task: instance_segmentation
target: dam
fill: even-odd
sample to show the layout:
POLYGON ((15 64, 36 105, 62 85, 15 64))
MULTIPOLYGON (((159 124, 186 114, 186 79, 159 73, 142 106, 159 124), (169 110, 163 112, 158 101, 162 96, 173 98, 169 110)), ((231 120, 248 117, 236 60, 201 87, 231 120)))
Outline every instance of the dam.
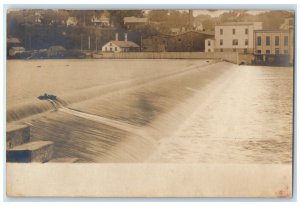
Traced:
POLYGON ((52 159, 74 159, 78 162, 114 163, 119 162, 234 163, 292 163, 293 125, 293 69, 284 67, 240 66, 226 62, 206 60, 126 59, 91 59, 84 60, 8 60, 7 65, 7 125, 18 124, 30 124, 30 141, 44 141, 53 143, 52 159), (57 95, 59 101, 40 101, 36 97, 46 92, 57 95))

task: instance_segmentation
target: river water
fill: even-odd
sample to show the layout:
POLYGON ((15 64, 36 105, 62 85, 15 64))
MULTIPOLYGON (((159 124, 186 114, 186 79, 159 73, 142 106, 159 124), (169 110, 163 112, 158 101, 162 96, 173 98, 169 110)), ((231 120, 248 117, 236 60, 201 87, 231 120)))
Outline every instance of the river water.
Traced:
POLYGON ((7 64, 7 124, 23 122, 32 124, 31 140, 48 140, 54 142, 54 157, 76 157, 81 162, 186 162, 195 163, 205 162, 214 163, 292 163, 293 101, 293 68, 283 68, 239 66, 224 62, 210 62, 202 60, 25 60, 9 60, 7 64), (48 101, 40 101, 36 97, 46 92, 59 96, 59 101, 54 104, 48 101))

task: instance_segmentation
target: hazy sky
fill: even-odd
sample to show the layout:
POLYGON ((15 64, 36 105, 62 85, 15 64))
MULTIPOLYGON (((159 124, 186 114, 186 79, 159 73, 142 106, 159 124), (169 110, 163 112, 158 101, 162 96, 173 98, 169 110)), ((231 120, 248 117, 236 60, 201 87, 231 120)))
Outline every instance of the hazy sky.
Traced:
MULTIPOLYGON (((196 16, 200 14, 206 15, 210 15, 212 17, 217 17, 226 12, 229 12, 229 10, 193 10, 193 16, 196 16)), ((266 11, 253 10, 249 10, 246 12, 253 15, 261 13, 266 12, 266 11)))

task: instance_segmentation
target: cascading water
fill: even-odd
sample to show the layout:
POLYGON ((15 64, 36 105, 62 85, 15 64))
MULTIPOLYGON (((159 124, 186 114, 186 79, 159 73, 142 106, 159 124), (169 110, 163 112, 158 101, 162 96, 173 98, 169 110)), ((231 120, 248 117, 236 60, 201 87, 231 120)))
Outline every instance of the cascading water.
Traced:
POLYGON ((146 78, 133 78, 105 86, 97 86, 74 91, 67 94, 56 94, 59 98, 55 101, 43 101, 35 100, 33 104, 29 104, 24 107, 10 108, 7 113, 7 122, 25 121, 32 124, 32 140, 49 140, 54 142, 54 157, 77 157, 82 162, 128 162, 143 161, 157 146, 159 139, 167 137, 192 111, 200 102, 191 103, 187 100, 195 95, 195 90, 200 90, 219 76, 223 75, 232 65, 223 63, 221 68, 216 64, 211 64, 200 62, 179 70, 146 78), (183 109, 177 110, 178 105, 183 109), (33 116, 39 114, 39 117, 33 116))

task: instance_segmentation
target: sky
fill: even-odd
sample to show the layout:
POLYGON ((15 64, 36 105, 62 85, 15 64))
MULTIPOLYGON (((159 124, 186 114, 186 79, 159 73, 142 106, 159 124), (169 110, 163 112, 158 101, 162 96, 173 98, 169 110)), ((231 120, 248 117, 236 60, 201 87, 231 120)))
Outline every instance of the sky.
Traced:
MULTIPOLYGON (((231 11, 229 10, 193 10, 193 16, 196 16, 200 14, 206 15, 210 15, 212 17, 217 17, 224 13, 231 11)), ((265 11, 267 10, 262 11, 264 10, 248 10, 247 13, 254 15, 261 13, 267 12, 265 11)), ((9 8, 8 13, 12 11, 16 11, 21 9, 10 9, 9 8)), ((149 10, 145 10, 146 12, 147 14, 149 10)), ((182 11, 188 11, 186 10, 179 10, 182 11)))
MULTIPOLYGON (((212 17, 217 17, 224 13, 231 11, 229 10, 193 10, 193 16, 196 16, 201 14, 206 15, 210 15, 212 17)), ((256 15, 257 14, 266 12, 267 11, 253 10, 249 10, 246 12, 252 15, 256 15)))

